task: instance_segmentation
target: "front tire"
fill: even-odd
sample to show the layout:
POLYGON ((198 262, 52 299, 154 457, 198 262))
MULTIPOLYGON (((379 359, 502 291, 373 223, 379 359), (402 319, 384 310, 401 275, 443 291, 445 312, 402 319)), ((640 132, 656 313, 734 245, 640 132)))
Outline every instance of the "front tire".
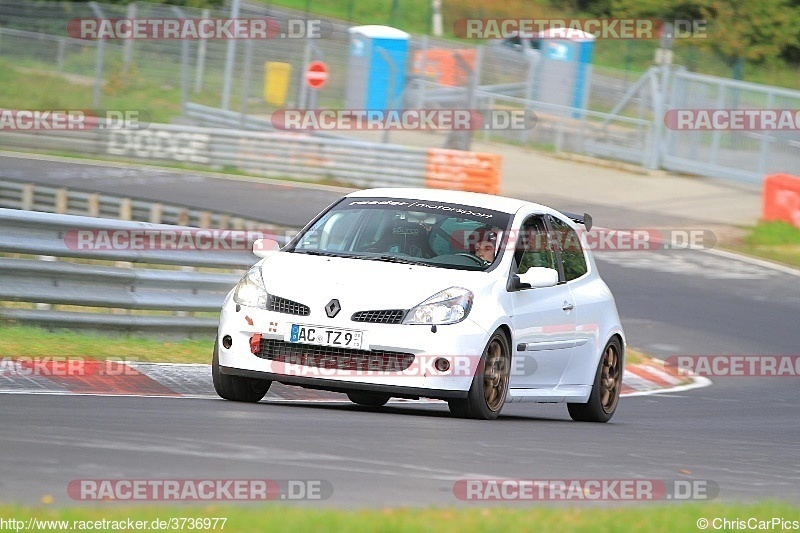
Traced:
POLYGON ((568 411, 572 419, 576 421, 595 422, 605 423, 609 421, 613 416, 617 407, 622 383, 622 373, 624 357, 620 341, 616 338, 612 338, 606 346, 600 359, 592 389, 588 402, 583 404, 573 403, 568 403, 568 411))
POLYGON ((360 405, 370 407, 380 407, 384 405, 389 401, 390 397, 388 394, 364 391, 348 391, 347 395, 351 402, 360 405))
POLYGON ((215 390, 220 397, 227 400, 252 403, 257 403, 265 396, 271 385, 272 381, 222 374, 219 369, 218 344, 215 344, 212 360, 212 379, 215 390))
POLYGON ((496 419, 503 407, 508 390, 510 371, 510 353, 509 342, 506 336, 502 331, 498 330, 492 335, 483 353, 466 399, 449 400, 448 405, 452 414, 458 417, 486 420, 496 419))

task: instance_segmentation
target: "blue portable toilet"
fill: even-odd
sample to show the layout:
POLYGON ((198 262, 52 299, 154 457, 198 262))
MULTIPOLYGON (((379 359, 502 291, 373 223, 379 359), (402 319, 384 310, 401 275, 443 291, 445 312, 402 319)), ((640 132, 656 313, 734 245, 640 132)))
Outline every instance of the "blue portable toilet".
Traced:
MULTIPOLYGON (((538 100, 549 103, 585 109, 588 101, 592 59, 595 36, 577 29, 565 29, 551 28, 538 34, 541 45, 542 59, 539 63, 538 72, 538 100)), ((580 116, 577 112, 573 116, 580 116)))
POLYGON ((350 28, 350 47, 347 82, 345 90, 345 106, 349 109, 361 109, 384 110, 398 107, 401 102, 400 98, 405 84, 405 74, 408 52, 409 34, 396 28, 378 25, 367 25, 350 28))

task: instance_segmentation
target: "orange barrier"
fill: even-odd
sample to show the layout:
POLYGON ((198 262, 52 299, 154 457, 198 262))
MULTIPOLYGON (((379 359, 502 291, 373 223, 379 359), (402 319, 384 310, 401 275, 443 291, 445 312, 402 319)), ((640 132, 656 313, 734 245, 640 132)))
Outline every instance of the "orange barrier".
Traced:
POLYGON ((499 194, 500 184, 501 156, 496 154, 461 151, 435 148, 430 148, 427 152, 425 187, 487 193, 492 194, 499 194))
POLYGON ((429 49, 424 52, 420 51, 414 52, 412 65, 414 74, 423 76, 430 81, 434 81, 440 84, 450 86, 462 86, 467 85, 471 71, 475 66, 476 49, 429 49))
POLYGON ((762 216, 765 221, 781 220, 800 228, 800 177, 783 174, 776 174, 767 177, 764 182, 763 193, 763 211, 762 216))

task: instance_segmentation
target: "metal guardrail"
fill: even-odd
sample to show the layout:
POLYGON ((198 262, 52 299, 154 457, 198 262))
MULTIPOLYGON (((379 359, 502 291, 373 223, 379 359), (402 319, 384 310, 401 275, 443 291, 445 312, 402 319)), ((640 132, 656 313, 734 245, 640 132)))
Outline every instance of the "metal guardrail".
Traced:
POLYGON ((214 212, 155 202, 68 189, 4 179, 0 169, 0 208, 6 208, 115 219, 185 226, 228 228, 237 230, 250 229, 266 230, 280 232, 291 228, 244 218, 225 213, 214 212))
MULTIPOLYGON (((193 124, 204 127, 221 127, 235 129, 279 132, 273 125, 271 120, 266 118, 204 105, 188 101, 183 107, 183 117, 189 120, 193 124)), ((309 134, 314 137, 350 140, 348 137, 324 131, 314 131, 309 134)))
POLYGON ((461 158, 451 157, 444 163, 439 162, 432 149, 318 136, 304 133, 280 131, 257 131, 164 124, 152 124, 142 129, 100 127, 87 130, 36 130, 20 131, 0 129, 0 142, 7 146, 33 150, 60 150, 152 162, 168 162, 207 166, 218 169, 234 169, 268 177, 291 178, 309 181, 331 180, 359 187, 400 186, 427 186, 434 174, 438 187, 496 193, 499 189, 499 157, 491 170, 492 179, 479 183, 465 180, 464 176, 475 170, 485 170, 483 163, 476 163, 472 153, 463 151, 461 158))
POLYGON ((7 320, 38 324, 43 326, 173 334, 184 336, 213 334, 218 322, 215 317, 187 316, 191 312, 217 313, 227 292, 235 285, 244 270, 257 260, 250 250, 257 231, 243 236, 243 244, 235 250, 132 249, 128 245, 111 250, 77 246, 67 237, 75 232, 171 232, 184 231, 197 232, 197 228, 15 210, 0 208, 0 253, 6 256, 0 258, 0 302, 25 302, 36 305, 35 309, 0 305, 0 317, 7 320), (57 259, 76 258, 95 261, 70 262, 57 259), (150 314, 128 314, 132 311, 150 311, 150 314), (53 310, 51 305, 68 307, 53 310))

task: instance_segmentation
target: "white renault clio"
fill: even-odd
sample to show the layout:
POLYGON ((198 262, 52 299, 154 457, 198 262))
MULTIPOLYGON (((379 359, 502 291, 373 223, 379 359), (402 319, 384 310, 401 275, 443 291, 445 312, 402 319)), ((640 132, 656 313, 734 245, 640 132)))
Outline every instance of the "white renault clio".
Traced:
POLYGON ((367 189, 349 194, 323 211, 279 251, 276 241, 257 241, 253 251, 262 258, 227 296, 223 305, 212 367, 215 390, 225 399, 255 403, 264 397, 272 382, 346 393, 358 405, 381 406, 391 398, 430 398, 446 400, 452 413, 461 417, 495 419, 506 402, 566 402, 574 420, 607 422, 614 414, 619 398, 623 370, 625 339, 613 296, 597 272, 592 255, 582 244, 580 225, 591 227, 591 217, 566 214, 538 204, 496 196, 437 189, 367 189))

